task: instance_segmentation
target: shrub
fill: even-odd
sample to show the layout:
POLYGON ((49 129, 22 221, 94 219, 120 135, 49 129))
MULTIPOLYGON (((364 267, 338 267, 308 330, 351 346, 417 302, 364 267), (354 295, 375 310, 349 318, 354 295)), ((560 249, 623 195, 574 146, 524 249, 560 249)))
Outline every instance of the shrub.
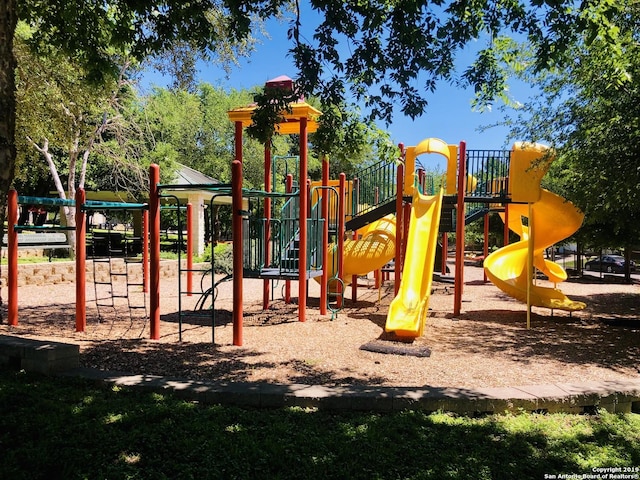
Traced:
MULTIPOLYGON (((213 249, 214 267, 216 273, 231 274, 233 270, 233 252, 231 243, 218 243, 213 249)), ((203 256, 203 260, 206 262, 211 262, 212 248, 212 244, 209 244, 205 249, 203 256)))

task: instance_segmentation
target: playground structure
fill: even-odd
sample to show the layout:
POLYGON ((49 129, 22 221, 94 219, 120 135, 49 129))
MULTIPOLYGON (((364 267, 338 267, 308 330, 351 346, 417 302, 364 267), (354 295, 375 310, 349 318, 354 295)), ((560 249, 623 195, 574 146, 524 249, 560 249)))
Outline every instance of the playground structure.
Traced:
MULTIPOLYGON (((500 211, 506 226, 522 238, 485 257, 484 267, 490 280, 509 295, 528 304, 527 326, 532 306, 571 311, 583 309, 585 304, 568 299, 560 290, 536 285, 535 267, 555 284, 567 278, 562 267, 543 258, 544 249, 571 235, 582 223, 582 214, 558 196, 540 188, 540 181, 551 161, 550 152, 538 145, 515 144, 511 151, 467 150, 465 142, 453 146, 432 137, 406 149, 401 145, 399 162, 380 161, 366 167, 353 179, 330 180, 328 159, 323 159, 322 182, 307 181, 307 134, 315 131, 320 112, 302 100, 290 107, 278 129, 281 134, 296 133, 300 139, 297 190, 289 173, 284 190, 277 193, 269 144, 264 149, 264 190, 249 190, 242 187, 242 130, 252 122, 253 107, 244 107, 228 112, 236 134, 231 184, 161 185, 158 166, 150 167, 149 203, 130 205, 100 205, 106 208, 136 208, 149 215, 141 239, 143 249, 142 268, 148 267, 150 338, 160 339, 160 206, 172 201, 174 208, 187 210, 186 269, 178 252, 179 296, 209 293, 212 305, 194 312, 184 312, 179 302, 179 321, 192 314, 211 318, 212 332, 215 325, 215 275, 209 274, 211 284, 198 290, 193 288, 192 275, 215 271, 215 257, 210 266, 193 269, 189 206, 182 205, 175 193, 180 190, 204 190, 210 195, 211 207, 216 198, 230 199, 232 211, 233 253, 233 274, 222 279, 233 281, 233 344, 242 346, 243 298, 243 278, 263 278, 263 309, 268 309, 273 280, 285 281, 285 301, 291 302, 291 280, 298 281, 298 320, 306 321, 307 281, 315 278, 321 283, 320 314, 335 313, 343 306, 346 286, 351 283, 355 299, 358 275, 393 268, 395 297, 390 306, 385 330, 404 338, 416 338, 424 333, 433 276, 439 266, 445 274, 447 254, 442 255, 441 265, 436 264, 439 235, 442 239, 442 251, 447 252, 447 233, 456 232, 453 315, 460 315, 462 299, 465 225, 477 219, 485 217, 485 252, 489 211, 500 211), (418 155, 437 154, 445 158, 447 167, 444 179, 428 179, 416 165, 418 155), (256 218, 252 213, 253 202, 262 202, 263 217, 256 218), (272 213, 272 203, 276 198, 284 202, 278 215, 272 213), (186 273, 186 287, 182 282, 182 273, 186 273)), ((76 330, 83 331, 86 326, 85 294, 86 210, 91 206, 80 189, 76 201, 76 330)), ((9 211, 9 324, 17 324, 17 259, 16 214, 9 211)))
MULTIPOLYGON (((138 305, 131 303, 130 289, 136 288, 145 293, 148 289, 148 252, 147 243, 142 240, 148 238, 148 225, 146 204, 140 204, 86 200, 85 191, 79 188, 75 199, 19 196, 15 190, 10 190, 8 197, 7 257, 8 261, 8 325, 18 325, 18 250, 22 240, 28 245, 38 245, 38 238, 49 238, 57 232, 67 232, 75 242, 76 300, 76 331, 83 331, 86 327, 86 268, 87 250, 89 250, 93 263, 93 276, 92 280, 99 318, 102 318, 101 308, 108 307, 115 309, 115 298, 125 298, 130 315, 134 309, 146 310, 146 304, 144 300, 138 305), (138 212, 141 224, 138 236, 126 235, 126 232, 112 232, 109 225, 105 231, 91 235, 91 241, 87 244, 87 213, 95 211, 114 211, 138 212), (75 226, 51 225, 18 225, 19 205, 28 205, 75 208, 75 226), (107 265, 105 279, 100 279, 97 272, 97 264, 107 265), (101 284, 107 289, 106 295, 98 295, 98 289, 101 284), (121 268, 116 268, 113 261, 115 256, 122 261, 121 268), (131 267, 141 270, 134 280, 131 267), (18 237, 21 232, 31 232, 27 236, 18 237), (105 299, 107 303, 101 303, 101 299, 105 299)), ((45 245, 41 248, 61 248, 56 244, 49 246, 45 245)))

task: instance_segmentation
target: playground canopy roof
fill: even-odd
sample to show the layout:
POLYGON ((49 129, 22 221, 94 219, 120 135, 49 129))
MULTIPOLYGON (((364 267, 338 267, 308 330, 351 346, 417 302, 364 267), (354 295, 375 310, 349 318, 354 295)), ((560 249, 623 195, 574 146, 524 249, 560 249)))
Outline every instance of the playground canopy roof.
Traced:
POLYGON ((212 204, 221 205, 231 205, 232 202, 231 195, 222 195, 220 191, 216 191, 216 187, 223 187, 220 181, 196 170, 182 164, 180 164, 172 183, 164 186, 162 190, 162 195, 171 195, 179 198, 182 203, 190 202, 195 203, 194 195, 198 196, 200 200, 208 204, 214 196, 212 204))
MULTIPOLYGON (((187 203, 194 194, 200 194, 207 203, 215 194, 214 204, 231 205, 231 196, 224 196, 204 188, 201 189, 197 186, 203 186, 210 185, 214 187, 223 185, 220 181, 194 169, 182 164, 178 164, 178 168, 171 184, 176 189, 164 190, 163 193, 175 196, 179 198, 181 202, 187 203)), ((140 199, 134 198, 129 192, 97 191, 86 191, 87 200, 107 202, 121 202, 130 203, 140 201, 146 201, 147 195, 140 199)))
MULTIPOLYGON (((302 118, 307 118, 307 133, 314 133, 318 128, 318 118, 322 112, 304 101, 297 101, 299 102, 289 104, 290 111, 282 111, 282 120, 277 126, 277 131, 281 134, 296 134, 300 133, 300 122, 302 118)), ((252 118, 254 112, 257 108, 256 103, 248 106, 236 108, 228 112, 229 119, 233 122, 242 122, 243 127, 248 127, 253 123, 252 118)))

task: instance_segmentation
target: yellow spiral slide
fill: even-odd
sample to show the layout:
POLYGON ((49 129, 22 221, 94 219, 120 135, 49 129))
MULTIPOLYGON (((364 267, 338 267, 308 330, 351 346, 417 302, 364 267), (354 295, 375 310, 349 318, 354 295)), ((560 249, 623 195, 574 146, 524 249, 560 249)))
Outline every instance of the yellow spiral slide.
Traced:
MULTIPOLYGON (((394 216, 390 215, 369 225, 362 233, 362 238, 355 240, 348 239, 344 241, 343 258, 343 281, 348 285, 353 275, 363 275, 381 268, 395 257, 395 230, 396 224, 394 216)), ((328 260, 329 270, 329 277, 335 276, 335 267, 334 256, 336 249, 336 244, 329 246, 329 256, 328 260)), ((329 285, 330 290, 335 288, 335 283, 329 285)), ((315 278, 320 282, 320 277, 315 278)))
POLYGON ((580 228, 584 216, 574 205, 561 197, 547 190, 540 188, 540 180, 548 168, 551 158, 547 149, 540 145, 516 144, 512 153, 510 177, 513 201, 522 203, 511 203, 507 205, 507 218, 509 229, 519 235, 521 240, 496 250, 485 259, 484 266, 487 276, 497 287, 510 296, 529 305, 569 311, 583 310, 586 305, 582 302, 572 300, 555 287, 545 287, 532 282, 533 275, 528 275, 528 266, 530 262, 555 284, 566 280, 567 274, 561 266, 543 257, 545 249, 570 236, 580 228))

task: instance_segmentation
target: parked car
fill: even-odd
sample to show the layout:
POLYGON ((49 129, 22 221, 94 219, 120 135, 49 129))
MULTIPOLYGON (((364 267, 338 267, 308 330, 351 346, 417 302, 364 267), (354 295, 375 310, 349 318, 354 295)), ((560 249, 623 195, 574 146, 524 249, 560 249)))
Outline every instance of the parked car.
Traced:
MULTIPOLYGON (((604 256, 587 261, 585 265, 585 269, 591 271, 600 271, 610 273, 624 273, 625 269, 625 260, 623 256, 615 255, 604 255, 604 256)), ((634 261, 630 261, 630 271, 635 271, 636 265, 634 261)))

